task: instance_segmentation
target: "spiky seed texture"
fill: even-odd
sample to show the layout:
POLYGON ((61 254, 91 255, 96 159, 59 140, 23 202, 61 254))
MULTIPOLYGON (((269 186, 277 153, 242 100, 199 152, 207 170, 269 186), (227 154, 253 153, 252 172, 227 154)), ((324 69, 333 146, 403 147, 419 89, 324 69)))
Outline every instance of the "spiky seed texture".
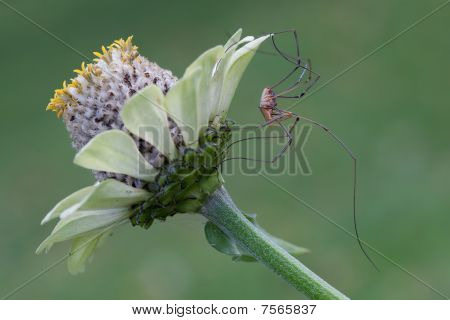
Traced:
POLYGON ((240 79, 259 46, 268 36, 254 38, 249 36, 241 39, 242 30, 238 30, 224 46, 220 45, 206 51, 191 64, 179 80, 168 71, 149 61, 139 54, 130 37, 125 40, 121 39, 95 53, 94 63, 83 64, 70 84, 63 83, 63 88, 56 90, 47 108, 63 118, 77 152, 74 160, 75 164, 94 171, 98 183, 73 193, 58 203, 43 219, 42 224, 56 218, 60 218, 52 232, 37 249, 37 253, 49 250, 55 242, 73 240, 68 262, 69 272, 80 273, 96 248, 102 244, 113 228, 127 221, 148 228, 155 219, 162 220, 177 213, 198 212, 206 200, 223 182, 218 168, 225 156, 225 148, 231 137, 230 129, 231 123, 226 117, 231 101, 240 79), (152 135, 142 129, 152 127, 152 135))

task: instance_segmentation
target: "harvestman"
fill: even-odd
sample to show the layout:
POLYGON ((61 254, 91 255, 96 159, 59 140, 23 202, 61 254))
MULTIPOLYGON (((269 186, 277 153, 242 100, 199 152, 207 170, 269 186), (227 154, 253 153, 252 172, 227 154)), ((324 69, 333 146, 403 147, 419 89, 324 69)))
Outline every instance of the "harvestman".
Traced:
MULTIPOLYGON (((351 158, 353 162, 353 217, 355 233, 359 246, 366 257, 373 266, 378 270, 376 265, 365 250, 359 236, 356 219, 356 184, 357 180, 356 169, 357 159, 352 152, 339 137, 323 124, 278 107, 278 99, 300 99, 316 84, 320 77, 320 75, 312 71, 311 63, 309 59, 305 65, 300 56, 300 50, 298 38, 296 30, 288 30, 269 34, 275 49, 285 60, 294 65, 294 68, 285 76, 273 85, 263 89, 260 101, 259 108, 265 120, 260 127, 276 124, 282 128, 285 134, 283 137, 287 138, 287 142, 283 148, 270 160, 257 159, 242 157, 233 157, 225 159, 224 161, 236 159, 247 160, 269 163, 273 163, 279 159, 289 148, 294 140, 293 133, 297 124, 302 120, 318 127, 335 140, 340 146, 351 158), (275 36, 283 33, 292 33, 296 46, 296 56, 290 55, 282 51, 276 43, 275 36), (278 88, 297 72, 301 73, 295 82, 286 88, 280 90, 278 94, 274 90, 278 88), (287 129, 283 124, 284 122, 291 119, 294 121, 287 129), (297 94, 293 93, 297 88, 302 90, 297 94), (308 78, 304 78, 306 73, 308 78)), ((245 138, 234 141, 228 146, 227 150, 236 143, 248 140, 257 139, 267 139, 280 138, 271 136, 269 137, 257 137, 245 138)), ((227 50, 236 44, 231 45, 227 50)))

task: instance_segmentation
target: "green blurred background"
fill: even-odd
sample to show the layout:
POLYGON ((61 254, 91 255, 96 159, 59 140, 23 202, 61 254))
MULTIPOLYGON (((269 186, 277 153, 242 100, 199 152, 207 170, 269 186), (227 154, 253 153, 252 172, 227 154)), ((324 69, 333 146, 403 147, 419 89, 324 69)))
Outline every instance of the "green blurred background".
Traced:
MULTIPOLYGON (((359 159, 358 207, 360 232, 363 239, 431 286, 450 296, 450 232, 450 188, 449 107, 450 44, 448 35, 450 11, 447 7, 297 107, 296 111, 328 125, 350 146, 359 159)), ((9 0, 10 5, 84 54, 89 56, 103 44, 133 34, 142 54, 180 76, 188 64, 206 49, 226 41, 228 35, 243 26, 245 35, 296 28, 301 36, 303 57, 312 57, 314 67, 322 76, 319 85, 439 5, 443 0, 413 1, 230 1, 17 1, 9 0)), ((5 5, 0 1, 1 72, 0 163, 0 295, 3 296, 66 254, 68 245, 58 245, 47 255, 36 256, 33 251, 51 230, 52 225, 40 226, 40 220, 56 202, 72 192, 93 182, 90 172, 71 164, 74 153, 63 123, 44 109, 51 95, 84 59, 78 54, 5 5)), ((204 220, 199 216, 177 216, 166 223, 156 223, 149 231, 123 226, 96 255, 94 261, 83 275, 71 276, 63 263, 11 297, 23 299, 294 299, 303 297, 259 264, 235 263, 208 246, 203 235, 204 220)), ((367 261, 354 240, 260 176, 249 177, 236 173, 225 180, 227 188, 243 211, 258 213, 260 223, 274 234, 311 249, 311 253, 300 258, 306 265, 354 299, 439 299, 443 297, 372 252, 382 272, 376 272, 367 261)), ((313 176, 275 176, 270 179, 320 210, 339 225, 352 230, 351 201, 351 160, 320 130, 314 129, 305 149, 313 171, 313 176)), ((277 80, 288 67, 281 57, 257 54, 241 82, 231 108, 231 117, 241 124, 260 122, 260 114, 256 107, 262 87, 277 80)), ((262 50, 273 50, 267 41, 262 50)))

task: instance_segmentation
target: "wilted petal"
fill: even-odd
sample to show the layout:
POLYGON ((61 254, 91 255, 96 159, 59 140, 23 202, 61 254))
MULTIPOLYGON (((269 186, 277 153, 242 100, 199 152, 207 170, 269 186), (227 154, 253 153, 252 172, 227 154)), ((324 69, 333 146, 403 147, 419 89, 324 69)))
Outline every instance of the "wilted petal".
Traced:
POLYGON ((154 146, 162 153, 171 159, 176 158, 176 148, 170 134, 167 114, 163 106, 164 96, 160 88, 152 84, 137 93, 126 102, 121 113, 121 117, 127 129, 134 134, 145 140, 154 146))
POLYGON ((124 174, 147 181, 152 181, 157 174, 157 170, 148 163, 139 152, 133 139, 125 132, 118 130, 110 130, 99 134, 81 149, 75 157, 74 163, 78 165, 89 169, 124 174))

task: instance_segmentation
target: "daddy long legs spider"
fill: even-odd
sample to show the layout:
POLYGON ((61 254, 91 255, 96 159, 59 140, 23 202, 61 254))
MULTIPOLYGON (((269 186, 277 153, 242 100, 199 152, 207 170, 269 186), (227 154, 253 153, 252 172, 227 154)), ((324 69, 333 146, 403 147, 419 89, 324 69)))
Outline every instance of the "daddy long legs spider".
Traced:
MULTIPOLYGON (((352 159, 353 165, 353 200, 352 198, 354 228, 357 241, 360 248, 366 257, 377 271, 378 268, 366 251, 360 238, 357 225, 356 212, 357 169, 357 158, 346 144, 332 131, 324 125, 314 120, 290 111, 284 110, 278 106, 279 101, 283 99, 300 99, 316 84, 321 76, 312 70, 310 59, 305 64, 300 55, 300 50, 298 36, 296 30, 287 30, 270 34, 273 46, 276 51, 279 55, 293 66, 291 71, 274 84, 263 89, 258 107, 265 121, 259 125, 263 127, 276 124, 281 127, 284 132, 283 137, 287 138, 287 141, 283 148, 270 160, 258 159, 243 157, 233 157, 225 159, 225 161, 236 159, 257 161, 267 163, 273 163, 278 160, 288 149, 292 144, 294 140, 293 132, 297 124, 301 121, 308 123, 319 128, 333 139, 348 155, 352 159), (279 45, 277 44, 276 37, 282 34, 292 34, 295 44, 295 55, 289 54, 281 50, 279 45), (282 86, 297 73, 299 74, 297 79, 291 84, 284 88, 282 86), (287 128, 283 123, 290 120, 293 122, 287 128)), ((267 137, 255 137, 239 139, 231 143, 228 148, 237 143, 248 140, 261 139, 273 139, 278 137, 269 136, 267 137)))

